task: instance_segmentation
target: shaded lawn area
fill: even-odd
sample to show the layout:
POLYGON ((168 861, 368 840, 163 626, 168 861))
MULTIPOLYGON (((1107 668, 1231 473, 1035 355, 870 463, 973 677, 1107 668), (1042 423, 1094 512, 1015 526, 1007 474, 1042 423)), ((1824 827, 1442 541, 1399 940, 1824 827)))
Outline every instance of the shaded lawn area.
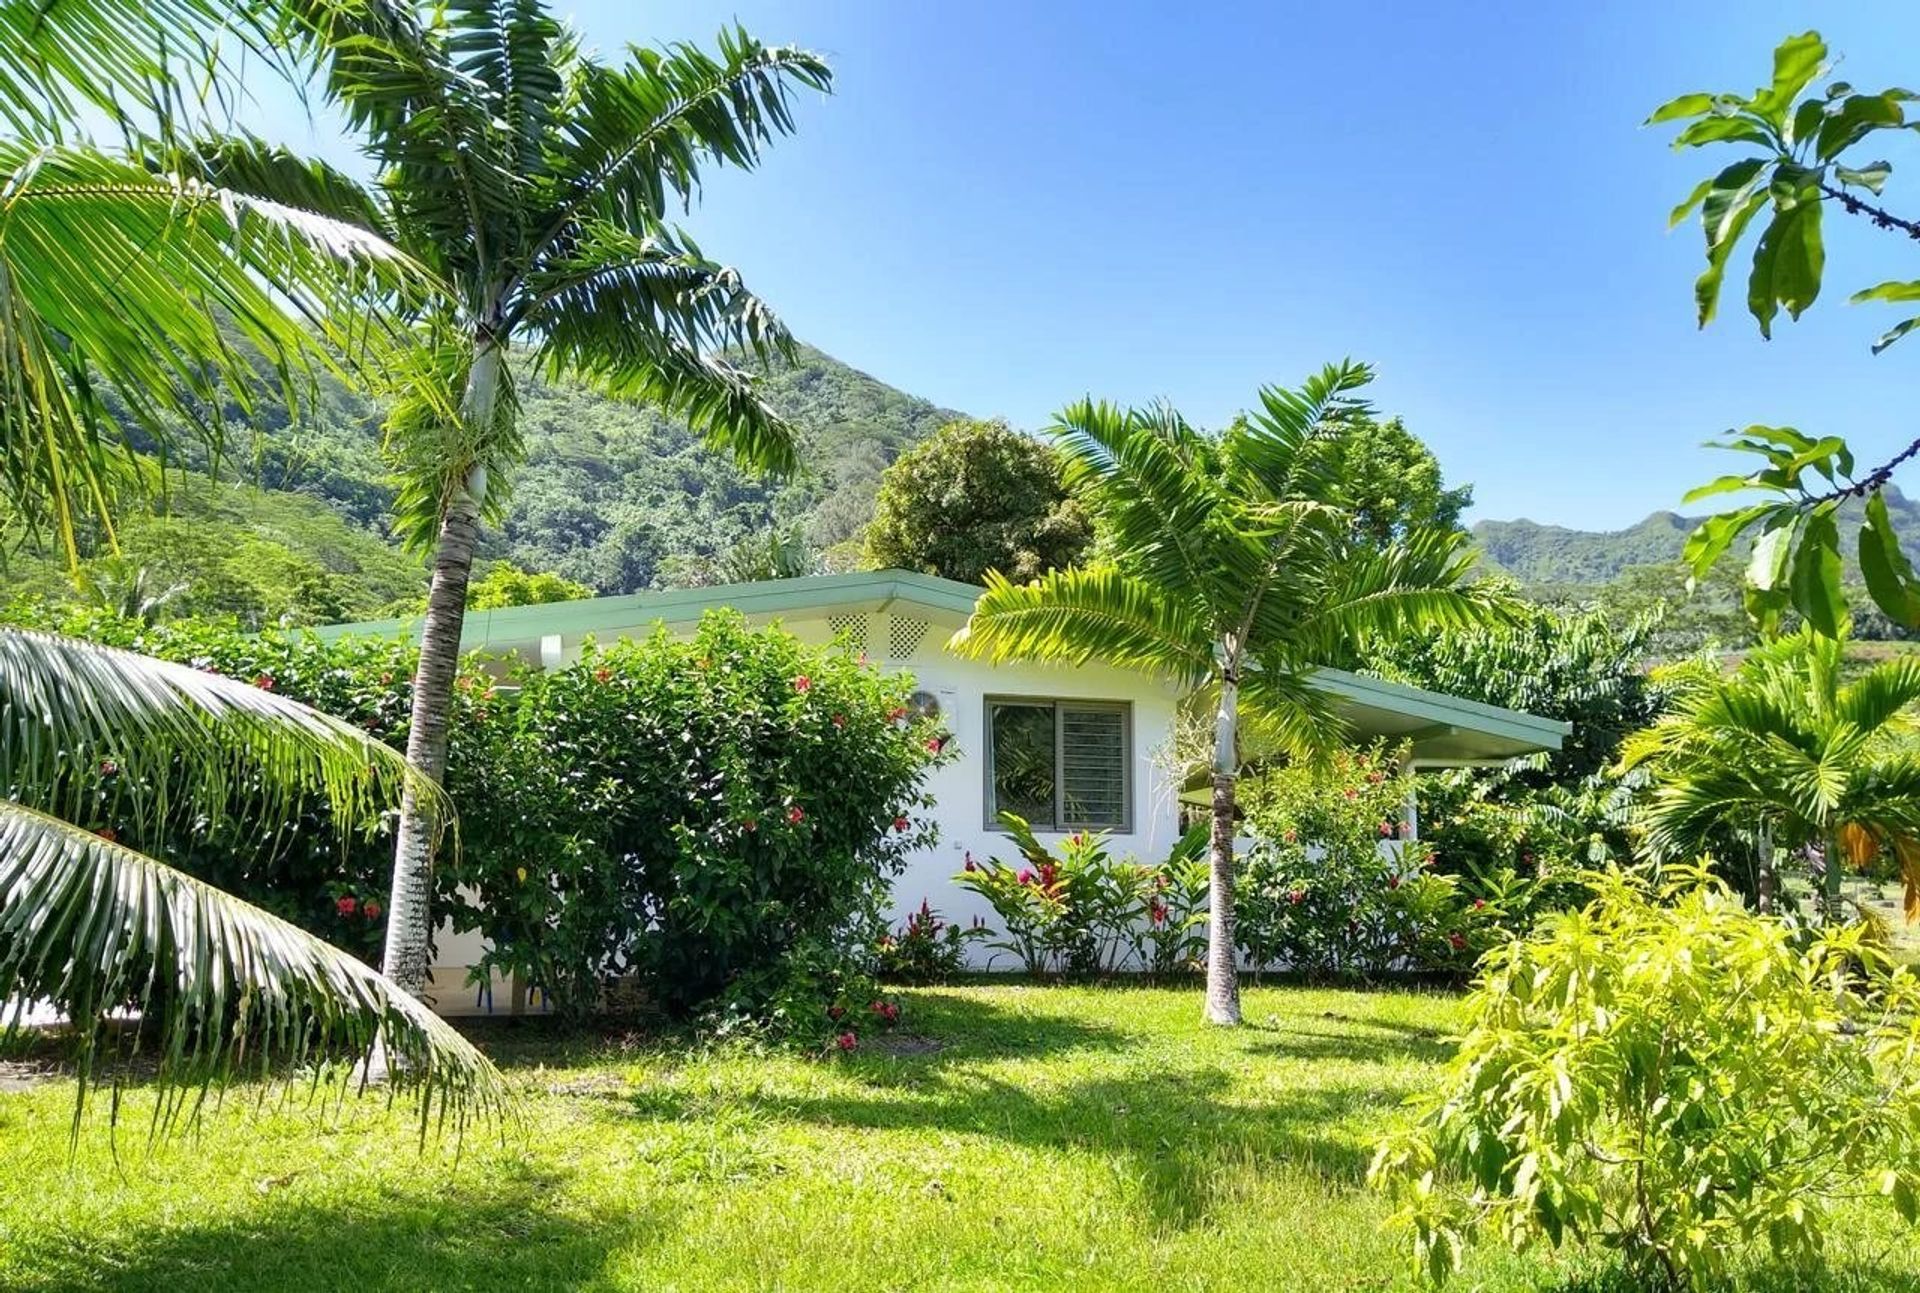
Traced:
MULTIPOLYGON (((778 1053, 571 1040, 539 1027, 486 1026, 479 1035, 527 1095, 526 1125, 419 1152, 409 1117, 373 1099, 351 1100, 338 1113, 232 1096, 191 1136, 146 1148, 147 1091, 127 1097, 116 1166, 100 1104, 68 1160, 71 1087, 60 1081, 0 1095, 0 1286, 9 1289, 631 1289, 636 1290, 1411 1289, 1403 1236, 1380 1229, 1387 1210, 1361 1183, 1374 1139, 1442 1061, 1461 1006, 1450 996, 1263 988, 1247 993, 1248 1027, 1234 1033, 1201 1026, 1197 991, 989 985, 907 992, 909 1040, 823 1061, 778 1053)), ((1598 1259, 1480 1252, 1460 1289, 1624 1289, 1598 1259)), ((1875 1222, 1849 1237, 1824 1288, 1920 1290, 1910 1238, 1875 1222)), ((1794 1273, 1760 1270, 1743 1287, 1784 1290, 1809 1286, 1794 1273)))

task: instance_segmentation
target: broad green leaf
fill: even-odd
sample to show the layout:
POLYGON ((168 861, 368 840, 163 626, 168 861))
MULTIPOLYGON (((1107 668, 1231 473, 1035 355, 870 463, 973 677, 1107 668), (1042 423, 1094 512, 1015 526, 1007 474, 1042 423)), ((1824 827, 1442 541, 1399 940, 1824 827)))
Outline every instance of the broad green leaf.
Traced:
POLYGON ((1707 498, 1756 488, 1756 482, 1754 476, 1724 475, 1706 484, 1688 491, 1683 497, 1682 502, 1688 504, 1707 498))
POLYGON ((1883 160, 1877 160, 1859 168, 1835 167, 1834 175, 1844 185, 1863 187, 1876 194, 1880 194, 1891 172, 1891 164, 1883 160))
POLYGON ((1822 100, 1810 98, 1801 103, 1792 116, 1787 136, 1789 144, 1796 144, 1814 134, 1826 116, 1828 106, 1822 100))
POLYGON ((1809 31, 1785 40, 1774 51, 1774 71, 1771 85, 1753 98, 1751 106, 1753 111, 1779 129, 1784 126, 1787 110, 1805 87, 1823 72, 1828 48, 1817 32, 1809 31))
POLYGON ((1920 301, 1920 280, 1904 281, 1886 281, 1855 293, 1849 299, 1851 303, 1861 303, 1871 301, 1901 302, 1920 301))
POLYGON ((1777 142, 1762 125, 1745 116, 1720 117, 1716 116, 1696 121, 1677 136, 1673 146, 1677 148, 1693 147, 1722 142, 1751 142, 1770 149, 1777 148, 1777 142))
POLYGON ((1802 203, 1778 213, 1763 232, 1756 248, 1749 282, 1748 305, 1764 337, 1771 337, 1771 324, 1779 306, 1783 305, 1796 320, 1819 294, 1824 265, 1824 249, 1821 230, 1821 206, 1817 203, 1802 203))
POLYGON ((1694 93, 1679 96, 1658 107, 1642 125, 1653 125, 1667 121, 1700 116, 1712 110, 1714 103, 1713 95, 1705 93, 1694 93))
POLYGON ((1920 325, 1920 315, 1906 320, 1884 333, 1872 346, 1872 353, 1877 354, 1883 351, 1920 325))
POLYGON ((1754 544, 1745 574, 1747 585, 1766 593, 1784 586, 1794 537, 1798 530, 1799 514, 1788 512, 1781 522, 1766 530, 1754 544))
POLYGON ((1821 162, 1830 161, 1873 131, 1904 124, 1904 111, 1898 102, 1886 95, 1863 95, 1849 96, 1821 125, 1817 138, 1816 155, 1821 162))
POLYGON ((1695 577, 1702 577, 1744 530, 1780 509, 1779 503, 1760 503, 1732 512, 1713 515, 1707 518, 1688 536, 1683 551, 1683 559, 1693 570, 1695 577))
POLYGON ((1816 633, 1829 638, 1839 637, 1846 615, 1838 532, 1831 505, 1824 505, 1808 516, 1802 527, 1803 533, 1794 556, 1791 580, 1792 603, 1816 633))
POLYGON ((1864 522, 1859 535, 1859 559, 1862 575, 1874 602, 1896 622, 1911 627, 1920 627, 1920 585, 1895 533, 1883 494, 1877 490, 1868 497, 1864 522))
MULTIPOLYGON (((1703 328, 1716 315, 1719 296, 1729 256, 1746 226, 1768 199, 1762 191, 1746 194, 1742 203, 1732 210, 1727 220, 1723 222, 1723 235, 1716 240, 1709 229, 1708 268, 1696 279, 1695 290, 1698 322, 1703 328)), ((1710 194, 1708 204, 1714 200, 1710 194)))
POLYGON ((1716 183, 1715 177, 1709 177, 1698 184, 1684 201, 1673 208, 1669 218, 1669 229, 1675 228, 1691 215, 1713 189, 1716 183))

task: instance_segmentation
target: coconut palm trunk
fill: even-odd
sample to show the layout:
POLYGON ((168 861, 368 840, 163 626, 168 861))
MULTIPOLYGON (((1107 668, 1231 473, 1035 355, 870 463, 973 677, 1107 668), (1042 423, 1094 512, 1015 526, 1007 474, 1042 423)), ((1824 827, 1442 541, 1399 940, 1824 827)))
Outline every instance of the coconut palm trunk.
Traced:
MULTIPOLYGON (((463 632, 466 600, 478 538, 479 514, 486 490, 485 466, 475 466, 446 508, 436 541, 428 604, 414 680, 407 757, 411 766, 437 784, 444 780, 449 738, 448 724, 463 632)), ((434 849, 442 825, 431 802, 410 787, 404 793, 397 830, 382 973, 417 996, 425 992, 430 972, 432 873, 434 849)), ((488 335, 477 344, 460 415, 472 426, 492 426, 499 413, 499 390, 503 353, 502 343, 488 335)))
POLYGON ((1209 1023, 1235 1025, 1241 1021, 1235 927, 1234 868, 1235 805, 1238 764, 1238 684, 1228 675, 1221 682, 1215 725, 1215 744, 1211 777, 1211 803, 1209 936, 1205 1014, 1209 1023))

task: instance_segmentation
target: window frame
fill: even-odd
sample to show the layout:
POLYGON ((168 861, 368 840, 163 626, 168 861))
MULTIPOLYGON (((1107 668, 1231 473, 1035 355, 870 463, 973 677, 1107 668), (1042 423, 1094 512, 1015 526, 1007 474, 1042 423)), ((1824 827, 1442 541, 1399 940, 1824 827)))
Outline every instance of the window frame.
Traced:
POLYGON ((1134 834, 1135 803, 1134 732, 1134 703, 1128 700, 997 693, 983 696, 983 813, 985 829, 1003 834, 1010 833, 997 816, 994 719, 995 707, 1003 705, 1052 709, 1054 721, 1054 798, 1053 821, 1028 823, 1036 833, 1063 834, 1078 831, 1102 831, 1127 835, 1134 834), (1120 823, 1062 822, 1065 805, 1064 747, 1065 727, 1061 715, 1062 709, 1113 712, 1121 715, 1122 778, 1120 823))

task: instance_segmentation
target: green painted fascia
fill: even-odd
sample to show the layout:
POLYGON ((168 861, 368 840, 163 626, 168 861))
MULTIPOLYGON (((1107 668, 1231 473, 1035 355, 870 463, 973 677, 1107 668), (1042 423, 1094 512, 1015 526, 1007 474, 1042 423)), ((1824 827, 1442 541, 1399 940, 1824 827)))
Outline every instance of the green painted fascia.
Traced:
POLYGON ((1316 686, 1357 703, 1414 717, 1558 750, 1572 729, 1571 724, 1397 683, 1328 668, 1315 671, 1312 681, 1316 686))
MULTIPOLYGON (((882 570, 643 593, 468 612, 464 622, 463 649, 483 648, 491 644, 525 642, 556 634, 570 636, 657 622, 678 623, 696 620, 708 610, 729 606, 749 615, 779 614, 849 605, 904 603, 961 615, 969 614, 980 591, 976 586, 909 571, 882 570)), ((420 617, 329 625, 310 630, 324 640, 348 636, 419 636, 420 617)))

